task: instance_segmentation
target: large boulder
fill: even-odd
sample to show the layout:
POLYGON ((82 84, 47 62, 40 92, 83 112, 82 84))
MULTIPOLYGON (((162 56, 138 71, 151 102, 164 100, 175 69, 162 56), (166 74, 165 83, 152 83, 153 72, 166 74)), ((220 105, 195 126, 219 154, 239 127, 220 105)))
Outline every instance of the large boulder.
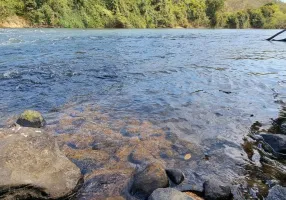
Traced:
POLYGON ((206 181, 203 185, 204 189, 204 198, 207 200, 228 200, 232 198, 231 189, 231 187, 217 180, 214 179, 206 181))
POLYGON ((276 153, 280 153, 285 154, 286 152, 286 135, 278 134, 261 134, 262 137, 265 143, 266 142, 276 153))
POLYGON ((16 123, 20 125, 21 126, 25 127, 40 128, 45 126, 46 122, 42 116, 40 112, 32 110, 26 110, 20 115, 16 123))
POLYGON ((194 200, 191 197, 175 189, 169 188, 158 188, 160 189, 156 189, 149 197, 148 200, 194 200))
POLYGON ((266 199, 267 200, 286 200, 286 188, 278 185, 276 186, 275 186, 270 190, 268 195, 266 199))
POLYGON ((49 198, 56 199, 62 197, 66 197, 73 194, 82 181, 82 176, 79 168, 68 159, 60 150, 53 136, 52 136, 40 129, 26 128, 18 126, 8 130, 1 129, 0 134, 0 198, 9 199, 44 199, 49 198))
POLYGON ((133 183, 132 183, 130 192, 132 193, 130 194, 137 196, 141 198, 146 198, 151 195, 151 193, 155 190, 159 188, 163 188, 168 187, 169 183, 165 170, 162 165, 161 165, 157 163, 154 163, 147 165, 147 167, 143 170, 135 174, 133 183))

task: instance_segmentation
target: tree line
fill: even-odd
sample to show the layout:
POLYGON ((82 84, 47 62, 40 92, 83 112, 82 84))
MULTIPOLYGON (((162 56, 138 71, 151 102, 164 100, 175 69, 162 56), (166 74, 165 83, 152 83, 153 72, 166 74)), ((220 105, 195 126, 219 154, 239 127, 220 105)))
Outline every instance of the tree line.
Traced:
POLYGON ((258 8, 251 8, 239 11, 228 12, 225 5, 225 0, 0 0, 0 21, 15 15, 19 16, 30 22, 32 26, 41 27, 55 27, 78 28, 146 28, 201 27, 236 28, 286 28, 286 8, 285 4, 276 0, 266 4, 258 8))

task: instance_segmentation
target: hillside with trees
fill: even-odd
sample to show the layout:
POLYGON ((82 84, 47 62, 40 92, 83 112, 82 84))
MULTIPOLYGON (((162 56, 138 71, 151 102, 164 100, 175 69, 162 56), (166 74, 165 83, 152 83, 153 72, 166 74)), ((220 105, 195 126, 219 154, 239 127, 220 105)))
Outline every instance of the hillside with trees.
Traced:
POLYGON ((150 28, 197 27, 232 28, 286 28, 286 4, 279 1, 261 0, 163 0, 0 0, 0 22, 4 22, 11 17, 16 16, 27 21, 31 27, 55 27, 78 28, 150 28))

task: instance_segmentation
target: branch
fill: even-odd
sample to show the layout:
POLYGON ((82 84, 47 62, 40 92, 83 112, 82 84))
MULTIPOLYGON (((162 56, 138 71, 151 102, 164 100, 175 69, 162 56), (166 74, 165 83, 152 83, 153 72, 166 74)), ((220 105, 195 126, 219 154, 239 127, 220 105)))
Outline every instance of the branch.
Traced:
POLYGON ((272 40, 272 39, 286 31, 286 29, 283 30, 271 37, 266 40, 270 41, 272 40))

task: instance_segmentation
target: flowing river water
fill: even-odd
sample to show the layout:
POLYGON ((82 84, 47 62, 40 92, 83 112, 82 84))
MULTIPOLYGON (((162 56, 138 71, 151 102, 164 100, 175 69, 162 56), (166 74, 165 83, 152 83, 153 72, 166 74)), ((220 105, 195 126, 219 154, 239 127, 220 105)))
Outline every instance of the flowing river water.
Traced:
MULTIPOLYGON (((5 126, 25 109, 34 109, 42 112, 48 123, 47 130, 54 132, 62 149, 70 159, 80 167, 86 179, 85 186, 78 195, 79 199, 103 198, 109 196, 124 196, 122 191, 133 169, 143 163, 158 160, 168 167, 180 168, 185 172, 187 179, 180 187, 181 190, 196 190, 200 192, 203 181, 211 177, 237 184, 244 188, 242 196, 250 195, 251 188, 258 185, 260 190, 266 187, 264 181, 280 178, 270 173, 267 177, 255 176, 252 171, 254 163, 248 157, 242 146, 252 124, 257 121, 271 125, 271 118, 277 118, 286 101, 286 45, 282 42, 269 42, 264 40, 278 31, 276 30, 186 30, 168 29, 146 30, 84 30, 62 29, 0 29, 0 125, 5 126), (106 180, 107 188, 95 183, 101 179, 106 180), (184 159, 185 154, 191 154, 191 159, 184 159), (205 155, 209 155, 209 159, 205 159, 205 155)), ((263 171, 262 167, 254 169, 263 171)))

